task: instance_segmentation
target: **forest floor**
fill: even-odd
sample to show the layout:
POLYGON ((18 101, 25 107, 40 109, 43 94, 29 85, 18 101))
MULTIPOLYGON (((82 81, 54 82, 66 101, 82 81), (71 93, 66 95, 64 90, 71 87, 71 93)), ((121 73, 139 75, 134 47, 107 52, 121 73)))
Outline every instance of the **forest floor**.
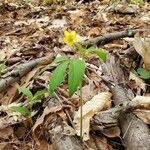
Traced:
MULTIPOLYGON (((62 150, 78 150, 82 149, 89 150, 139 150, 150 150, 150 134, 148 125, 150 124, 150 85, 149 87, 150 71, 150 4, 144 1, 142 4, 136 3, 100 1, 82 1, 56 2, 49 6, 44 5, 31 2, 8 0, 8 2, 0 2, 0 150, 26 150, 30 149, 45 150, 51 150, 55 149, 62 150), (57 64, 51 62, 55 59, 55 57, 67 55, 71 58, 75 58, 79 57, 79 51, 72 48, 65 44, 63 40, 65 31, 75 31, 79 38, 79 42, 87 48, 91 46, 104 49, 107 53, 107 62, 100 61, 98 56, 91 54, 86 59, 86 68, 82 87, 83 111, 83 138, 81 139, 78 133, 80 129, 75 123, 81 121, 81 117, 75 118, 76 114, 79 109, 81 96, 78 91, 70 98, 68 92, 67 80, 66 77, 61 86, 56 88, 54 97, 47 92, 38 95, 35 103, 33 104, 31 116, 27 116, 25 108, 29 107, 29 91, 18 92, 18 85, 21 87, 26 87, 34 94, 38 91, 47 90, 53 70, 56 68, 57 64), (16 110, 11 109, 16 107, 16 110)), ((78 73, 78 67, 74 69, 78 73)))

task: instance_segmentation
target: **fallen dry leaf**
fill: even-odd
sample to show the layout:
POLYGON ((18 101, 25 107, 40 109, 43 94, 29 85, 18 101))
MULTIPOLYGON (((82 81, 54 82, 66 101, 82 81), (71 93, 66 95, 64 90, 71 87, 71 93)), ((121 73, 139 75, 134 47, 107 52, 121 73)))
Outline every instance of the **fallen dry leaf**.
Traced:
POLYGON ((93 27, 95 28, 91 28, 88 34, 88 35, 93 36, 95 36, 96 34, 96 36, 100 34, 100 31, 98 27, 93 27))
POLYGON ((3 139, 8 140, 13 134, 13 128, 10 126, 3 129, 0 129, 0 139, 3 139))
POLYGON ((0 94, 4 93, 3 97, 1 98, 0 99, 1 104, 3 105, 7 105, 13 102, 14 99, 16 95, 18 90, 16 86, 16 83, 13 84, 7 89, 8 90, 3 92, 0 94))
POLYGON ((133 101, 140 105, 144 107, 146 109, 137 109, 133 111, 135 115, 136 115, 147 124, 150 124, 150 109, 149 111, 150 107, 150 96, 137 96, 131 101, 133 101))
POLYGON ((145 68, 145 69, 149 71, 150 69, 150 58, 149 60, 150 56, 150 39, 143 39, 138 35, 140 34, 136 34, 134 39, 135 39, 133 43, 133 45, 135 49, 142 57, 144 62, 145 68))
POLYGON ((36 76, 35 79, 45 81, 49 81, 49 76, 50 78, 51 73, 47 71, 45 71, 42 75, 36 76))
POLYGON ((141 16, 140 20, 144 21, 145 22, 149 22, 150 20, 150 12, 147 13, 142 16, 141 16))
POLYGON ((138 119, 139 118, 147 124, 149 124, 150 126, 150 110, 144 110, 138 109, 134 111, 134 113, 137 117, 138 115, 138 119))
MULTIPOLYGON (((131 80, 135 81, 136 86, 135 84, 136 87, 132 87, 138 89, 139 88, 143 90, 145 93, 146 89, 146 83, 144 83, 144 81, 137 76, 137 75, 130 71, 129 80, 131 80)), ((133 85, 133 84, 132 83, 132 85, 133 85)))
POLYGON ((45 108, 43 113, 40 117, 40 118, 37 119, 32 129, 35 142, 38 144, 36 145, 40 145, 40 141, 38 140, 38 136, 36 134, 36 129, 42 124, 43 124, 45 117, 51 113, 53 113, 61 110, 63 108, 60 106, 55 106, 57 107, 53 107, 51 108, 47 107, 45 108))
POLYGON ((27 75, 22 77, 21 80, 21 86, 25 87, 29 84, 30 80, 34 77, 37 72, 41 67, 42 66, 38 66, 36 67, 30 71, 27 75))
POLYGON ((139 103, 139 104, 148 105, 150 104, 150 96, 136 96, 135 99, 134 97, 132 101, 139 103))
POLYGON ((106 136, 110 138, 119 137, 121 132, 119 127, 115 126, 117 127, 113 127, 106 129, 105 129, 101 132, 106 136))
POLYGON ((54 150, 54 148, 51 144, 50 146, 49 143, 47 141, 43 139, 43 140, 40 141, 40 145, 38 146, 37 147, 38 150, 54 150))
POLYGON ((74 23, 78 24, 82 23, 83 19, 82 17, 85 15, 85 12, 77 9, 78 10, 68 11, 69 15, 70 13, 71 22, 74 23))
MULTIPOLYGON (((83 117, 82 115, 83 123, 83 128, 82 126, 83 130, 82 132, 83 136, 83 140, 86 141, 89 139, 90 124, 90 120, 93 116, 95 114, 103 109, 107 107, 112 95, 110 92, 103 92, 101 93, 100 93, 93 97, 90 101, 86 102, 83 106, 83 117)), ((76 125, 75 124, 76 133, 79 137, 80 133, 80 120, 81 120, 80 116, 80 112, 81 106, 78 111, 76 113, 74 117, 74 122, 76 125)))
POLYGON ((108 142, 107 138, 103 136, 94 136, 94 140, 97 147, 97 149, 104 150, 115 150, 113 148, 108 142))
POLYGON ((48 27, 50 28, 48 29, 53 28, 63 28, 67 23, 65 18, 61 19, 55 19, 52 21, 52 25, 48 27))

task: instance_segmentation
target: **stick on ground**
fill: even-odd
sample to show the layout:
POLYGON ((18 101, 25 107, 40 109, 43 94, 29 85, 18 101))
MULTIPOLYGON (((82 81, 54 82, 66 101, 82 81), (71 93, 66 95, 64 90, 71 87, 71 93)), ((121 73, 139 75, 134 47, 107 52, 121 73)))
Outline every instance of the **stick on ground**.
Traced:
POLYGON ((135 34, 139 32, 150 31, 150 29, 127 29, 127 30, 119 32, 111 33, 104 34, 104 35, 93 38, 88 41, 87 41, 83 44, 88 45, 99 45, 104 44, 111 41, 126 37, 133 37, 135 34))
POLYGON ((51 54, 45 57, 35 59, 23 64, 21 64, 9 73, 9 74, 10 75, 5 78, 0 79, 0 92, 4 91, 9 85, 15 82, 25 75, 29 72, 36 66, 40 64, 45 62, 50 63, 52 62, 54 56, 55 55, 51 54))

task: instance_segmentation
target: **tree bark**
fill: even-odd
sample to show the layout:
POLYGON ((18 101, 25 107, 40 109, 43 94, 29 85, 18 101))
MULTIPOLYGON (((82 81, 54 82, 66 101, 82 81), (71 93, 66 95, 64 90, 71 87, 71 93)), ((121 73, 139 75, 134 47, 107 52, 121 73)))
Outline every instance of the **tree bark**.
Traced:
MULTIPOLYGON (((126 150, 150 150, 150 135, 148 126, 141 120, 135 116, 135 115, 130 112, 125 112, 123 113, 122 113, 119 119, 121 127, 123 138, 124 143, 126 148, 126 150)), ((102 78, 104 79, 111 91, 113 95, 114 104, 116 105, 120 105, 120 107, 123 103, 128 102, 132 99, 133 99, 134 95, 132 91, 127 87, 125 83, 125 79, 123 71, 120 66, 120 62, 119 61, 116 57, 112 56, 111 55, 108 63, 102 65, 103 72, 104 74, 102 78)))

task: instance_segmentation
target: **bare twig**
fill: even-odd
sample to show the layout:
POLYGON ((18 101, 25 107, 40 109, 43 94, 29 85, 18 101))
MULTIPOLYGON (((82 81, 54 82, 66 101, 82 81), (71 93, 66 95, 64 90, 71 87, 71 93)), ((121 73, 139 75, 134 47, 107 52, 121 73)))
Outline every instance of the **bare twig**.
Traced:
POLYGON ((55 55, 51 54, 45 57, 39 58, 38 58, 34 60, 32 60, 26 63, 22 64, 21 64, 18 66, 13 70, 9 73, 7 77, 0 79, 0 92, 4 91, 9 85, 17 81, 18 80, 30 71, 36 66, 40 64, 47 63, 53 62, 52 61, 54 56, 55 55))

